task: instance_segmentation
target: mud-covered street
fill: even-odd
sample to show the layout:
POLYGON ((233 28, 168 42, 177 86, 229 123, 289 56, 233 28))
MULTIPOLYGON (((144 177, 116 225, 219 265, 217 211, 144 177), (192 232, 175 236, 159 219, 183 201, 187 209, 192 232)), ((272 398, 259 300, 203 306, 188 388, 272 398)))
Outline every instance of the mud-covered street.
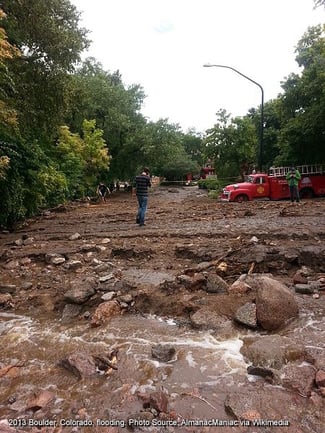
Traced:
POLYGON ((299 205, 282 202, 259 201, 243 203, 222 203, 208 198, 206 191, 192 187, 156 187, 151 191, 145 227, 135 224, 136 198, 125 192, 113 193, 104 204, 82 202, 63 205, 29 221, 12 233, 0 233, 0 432, 90 432, 115 433, 129 431, 254 433, 258 432, 323 433, 325 426, 325 243, 325 199, 303 200, 299 205))

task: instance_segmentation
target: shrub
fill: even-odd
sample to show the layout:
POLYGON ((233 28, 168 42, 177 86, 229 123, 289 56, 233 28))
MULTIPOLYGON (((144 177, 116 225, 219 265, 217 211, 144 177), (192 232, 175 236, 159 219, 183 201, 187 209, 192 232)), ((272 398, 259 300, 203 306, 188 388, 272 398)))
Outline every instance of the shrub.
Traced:
POLYGON ((220 188, 220 183, 218 179, 216 178, 209 178, 205 179, 200 179, 198 182, 198 184, 199 188, 203 189, 214 190, 219 190, 220 188))

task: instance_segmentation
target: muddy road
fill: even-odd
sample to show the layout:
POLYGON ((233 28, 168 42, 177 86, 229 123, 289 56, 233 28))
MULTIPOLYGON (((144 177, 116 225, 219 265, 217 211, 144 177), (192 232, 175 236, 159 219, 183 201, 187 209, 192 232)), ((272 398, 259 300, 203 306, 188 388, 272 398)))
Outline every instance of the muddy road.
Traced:
POLYGON ((84 432, 117 433, 126 431, 179 432, 225 432, 248 433, 282 431, 290 433, 322 433, 325 427, 325 327, 323 318, 325 309, 325 199, 309 200, 295 206, 287 202, 222 203, 209 199, 206 192, 193 187, 156 187, 150 194, 146 225, 140 228, 135 222, 136 198, 125 192, 111 194, 107 203, 99 204, 84 202, 66 204, 28 221, 13 233, 0 233, 0 432, 84 432), (255 310, 261 276, 284 292, 283 304, 293 302, 292 315, 280 326, 261 326, 255 310), (238 312, 243 306, 250 311, 244 318, 238 312))

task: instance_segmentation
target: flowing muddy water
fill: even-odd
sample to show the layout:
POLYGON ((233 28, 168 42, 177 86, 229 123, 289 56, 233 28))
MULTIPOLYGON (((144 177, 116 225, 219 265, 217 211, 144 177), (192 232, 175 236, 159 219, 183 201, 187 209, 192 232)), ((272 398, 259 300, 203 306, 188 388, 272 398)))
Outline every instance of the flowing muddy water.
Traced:
MULTIPOLYGON (((71 405, 74 400, 85 402, 89 416, 104 416, 107 409, 107 394, 110 395, 110 410, 118 412, 126 393, 131 400, 135 392, 148 392, 156 390, 157 386, 165 387, 171 395, 190 394, 195 389, 211 396, 217 387, 220 397, 231 387, 240 386, 245 382, 247 365, 239 351, 243 343, 238 334, 222 341, 210 332, 189 330, 179 326, 172 320, 166 320, 152 316, 123 316, 113 319, 109 325, 98 328, 91 328, 88 323, 83 322, 69 326, 47 316, 34 318, 7 313, 0 313, 0 331, 2 347, 2 361, 8 364, 19 366, 19 375, 2 388, 2 403, 7 402, 14 398, 17 399, 13 408, 18 410, 24 406, 26 398, 35 390, 52 390, 56 396, 56 409, 52 415, 63 417, 71 416, 71 405), (118 369, 109 376, 100 375, 79 381, 72 373, 57 365, 59 361, 74 351, 96 354, 104 353, 113 347, 119 348, 118 369), (176 350, 175 358, 168 362, 162 362, 152 357, 151 348, 159 343, 172 345, 176 350), (101 403, 103 413, 99 410, 101 403)), ((0 409, 0 416, 12 417, 14 412, 8 408, 8 404, 1 404, 0 409)), ((130 400, 129 410, 134 406, 130 400)), ((220 415, 225 416, 220 406, 220 415)), ((195 415, 203 415, 200 407, 200 413, 195 415)), ((212 408, 206 403, 207 409, 212 408)))
MULTIPOLYGON (((86 320, 67 324, 50 315, 34 317, 5 312, 0 314, 1 359, 6 365, 18 366, 18 374, 2 382, 0 412, 0 418, 15 419, 45 418, 58 421, 75 418, 81 407, 96 426, 97 420, 123 420, 140 410, 139 400, 135 395, 148 393, 163 389, 168 390, 170 407, 185 419, 230 419, 224 408, 224 401, 227 394, 246 387, 250 383, 264 380, 255 376, 247 375, 247 364, 240 352, 245 336, 254 334, 251 330, 239 332, 234 328, 229 329, 222 339, 215 332, 192 330, 178 324, 172 319, 165 319, 155 316, 128 315, 116 317, 107 325, 97 328, 91 328, 86 320), (73 352, 97 354, 104 353, 114 347, 119 348, 117 369, 108 376, 101 374, 81 379, 57 364, 73 352), (56 399, 49 412, 32 413, 25 411, 28 401, 40 390, 53 392, 56 399), (151 349, 158 343, 172 345, 176 350, 176 356, 169 362, 162 362, 152 357, 151 349)), ((325 327, 321 309, 312 315, 305 313, 302 306, 300 318, 286 328, 283 334, 300 340, 302 336, 309 348, 320 351, 325 349, 325 327)), ((77 427, 65 427, 65 431, 84 431, 77 427)))

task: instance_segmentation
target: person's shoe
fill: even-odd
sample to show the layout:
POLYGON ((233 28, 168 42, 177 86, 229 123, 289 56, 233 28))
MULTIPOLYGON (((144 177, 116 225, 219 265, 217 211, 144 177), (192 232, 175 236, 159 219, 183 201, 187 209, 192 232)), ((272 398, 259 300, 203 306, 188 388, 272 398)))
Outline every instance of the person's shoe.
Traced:
POLYGON ((145 226, 147 224, 143 223, 138 224, 141 226, 145 226))
POLYGON ((136 224, 140 224, 140 220, 138 216, 136 218, 136 224))

